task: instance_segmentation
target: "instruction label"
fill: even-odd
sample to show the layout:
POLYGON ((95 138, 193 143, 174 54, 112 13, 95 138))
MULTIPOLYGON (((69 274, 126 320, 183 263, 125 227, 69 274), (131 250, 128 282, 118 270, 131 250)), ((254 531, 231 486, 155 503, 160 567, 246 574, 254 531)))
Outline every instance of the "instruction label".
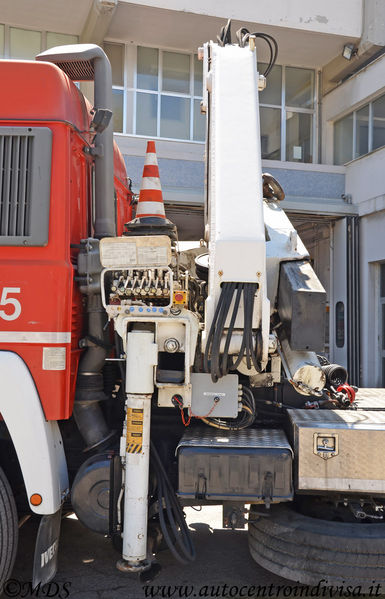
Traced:
POLYGON ((104 267, 117 267, 132 266, 137 263, 136 246, 135 242, 120 240, 109 241, 101 246, 101 262, 104 267))
POLYGON ((58 371, 66 369, 66 347, 43 347, 43 353, 42 366, 43 370, 53 370, 58 371))
POLYGON ((131 408, 127 407, 127 425, 126 448, 126 453, 133 453, 138 454, 142 453, 143 427, 143 409, 135 408, 131 408))
POLYGON ((146 247, 138 247, 138 263, 141 265, 168 265, 168 256, 167 247, 151 246, 146 247))

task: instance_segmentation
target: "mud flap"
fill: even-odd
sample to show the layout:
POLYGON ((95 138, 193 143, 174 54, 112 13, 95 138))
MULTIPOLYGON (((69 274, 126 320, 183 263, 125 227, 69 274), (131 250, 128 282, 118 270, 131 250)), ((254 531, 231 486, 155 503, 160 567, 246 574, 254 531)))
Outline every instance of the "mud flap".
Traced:
POLYGON ((42 585, 51 581, 57 572, 58 553, 62 507, 56 513, 49 515, 45 515, 41 518, 35 546, 35 550, 33 572, 33 589, 40 583, 42 585))

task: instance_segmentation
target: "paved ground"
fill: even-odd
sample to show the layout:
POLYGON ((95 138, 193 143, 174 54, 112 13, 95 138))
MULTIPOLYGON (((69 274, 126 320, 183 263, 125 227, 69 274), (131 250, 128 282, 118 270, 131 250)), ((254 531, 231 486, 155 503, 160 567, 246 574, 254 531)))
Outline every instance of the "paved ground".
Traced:
MULTIPOLYGON (((112 546, 109 540, 87 529, 73 517, 63 520, 60 550, 59 569, 53 585, 48 592, 31 595, 19 584, 19 593, 15 592, 20 581, 29 581, 31 577, 36 522, 28 521, 20 531, 19 553, 13 575, 16 583, 6 597, 56 597, 64 599, 118 599, 171 598, 175 599, 204 597, 242 599, 249 597, 361 597, 366 595, 355 592, 349 587, 328 589, 303 587, 272 574, 257 565, 250 557, 247 544, 247 532, 242 530, 233 531, 221 528, 221 509, 217 507, 205 507, 199 513, 191 508, 186 509, 188 523, 191 529, 197 553, 197 560, 191 566, 182 566, 176 562, 168 550, 158 556, 162 567, 160 575, 150 585, 144 586, 136 576, 121 573, 114 567, 119 555, 112 546)), ((373 592, 372 597, 384 596, 373 592)))
MULTIPOLYGON (((182 566, 176 562, 168 551, 161 552, 159 559, 163 567, 159 576, 151 583, 153 590, 145 589, 135 576, 123 574, 116 570, 115 565, 118 555, 111 545, 108 539, 91 532, 75 519, 67 518, 63 520, 60 551, 59 570, 55 580, 60 586, 67 581, 71 599, 141 599, 147 596, 162 597, 181 597, 185 593, 192 597, 239 597, 236 587, 266 585, 289 585, 287 581, 264 570, 255 564, 249 555, 247 544, 247 532, 242 530, 234 531, 221 529, 221 509, 216 507, 208 507, 199 512, 188 509, 188 522, 191 528, 197 552, 197 560, 190 566, 182 566), (182 587, 182 592, 174 587, 182 587)), ((20 549, 13 577, 18 580, 30 580, 32 565, 34 523, 28 521, 20 531, 20 549)), ((66 593, 61 586, 61 598, 66 599, 66 593)))

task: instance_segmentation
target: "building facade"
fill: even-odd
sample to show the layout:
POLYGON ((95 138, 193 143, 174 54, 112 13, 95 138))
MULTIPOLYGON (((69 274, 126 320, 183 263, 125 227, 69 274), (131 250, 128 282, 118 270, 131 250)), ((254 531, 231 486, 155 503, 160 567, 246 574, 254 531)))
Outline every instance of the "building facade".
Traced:
MULTIPOLYGON (((286 190, 285 208, 308 248, 315 268, 328 294, 327 352, 331 360, 346 364, 354 382, 369 386, 385 386, 385 181, 383 176, 385 152, 385 6, 382 0, 326 0, 321 4, 313 0, 276 0, 268 5, 260 0, 240 0, 235 4, 227 0, 196 0, 188 4, 181 0, 66 0, 0 0, 0 54, 7 58, 33 59, 38 52, 52 46, 80 41, 102 44, 112 63, 115 137, 124 156, 135 192, 139 189, 146 139, 156 139, 161 178, 169 217, 178 224, 182 239, 197 240, 203 235, 204 163, 205 121, 199 110, 202 93, 202 63, 197 60, 197 49, 207 40, 214 39, 228 18, 233 20, 233 33, 242 26, 274 35, 279 47, 277 63, 268 77, 266 89, 260 93, 263 169, 273 174, 286 190)), ((258 69, 264 72, 268 59, 267 48, 257 43, 258 69)), ((91 86, 84 85, 87 95, 92 96, 91 86)))

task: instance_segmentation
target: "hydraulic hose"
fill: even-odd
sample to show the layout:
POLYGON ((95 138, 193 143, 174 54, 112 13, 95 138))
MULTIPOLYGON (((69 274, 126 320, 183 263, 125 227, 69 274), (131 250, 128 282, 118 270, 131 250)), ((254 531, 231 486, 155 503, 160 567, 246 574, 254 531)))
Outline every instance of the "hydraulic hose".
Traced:
MULTIPOLYGON (((271 71, 277 59, 278 53, 278 45, 274 37, 269 34, 262 32, 258 32, 250 33, 246 27, 243 27, 236 31, 236 38, 240 47, 245 47, 245 45, 249 43, 250 36, 261 39, 267 44, 270 54, 268 65, 263 76, 267 77, 271 71)), ((221 46, 232 43, 231 34, 231 19, 228 19, 226 25, 222 27, 220 33, 217 37, 218 44, 221 46)))
POLYGON ((257 414, 256 401, 250 388, 243 385, 242 388, 242 408, 237 418, 233 419, 229 418, 225 419, 215 418, 201 418, 201 420, 210 426, 223 430, 241 430, 252 426, 256 418, 257 414))
POLYGON ((204 371, 210 373, 213 382, 226 375, 229 371, 237 369, 245 355, 248 370, 254 367, 259 372, 260 370, 261 338, 257 331, 255 339, 253 337, 253 321, 254 299, 258 289, 258 283, 227 282, 222 285, 221 291, 208 336, 204 356, 204 371), (243 310, 244 314, 243 333, 240 350, 235 362, 231 365, 228 353, 240 304, 243 297, 243 310), (225 326, 228 319, 235 292, 235 299, 228 328, 225 334, 225 326), (221 340, 226 334, 226 339, 221 361, 220 356, 221 340))
POLYGON ((195 560, 196 554, 190 532, 186 523, 182 509, 153 442, 151 442, 151 450, 152 464, 156 472, 158 490, 159 519, 162 532, 165 540, 171 552, 177 561, 185 565, 195 560), (165 517, 163 505, 166 509, 168 523, 172 533, 171 537, 165 517))

